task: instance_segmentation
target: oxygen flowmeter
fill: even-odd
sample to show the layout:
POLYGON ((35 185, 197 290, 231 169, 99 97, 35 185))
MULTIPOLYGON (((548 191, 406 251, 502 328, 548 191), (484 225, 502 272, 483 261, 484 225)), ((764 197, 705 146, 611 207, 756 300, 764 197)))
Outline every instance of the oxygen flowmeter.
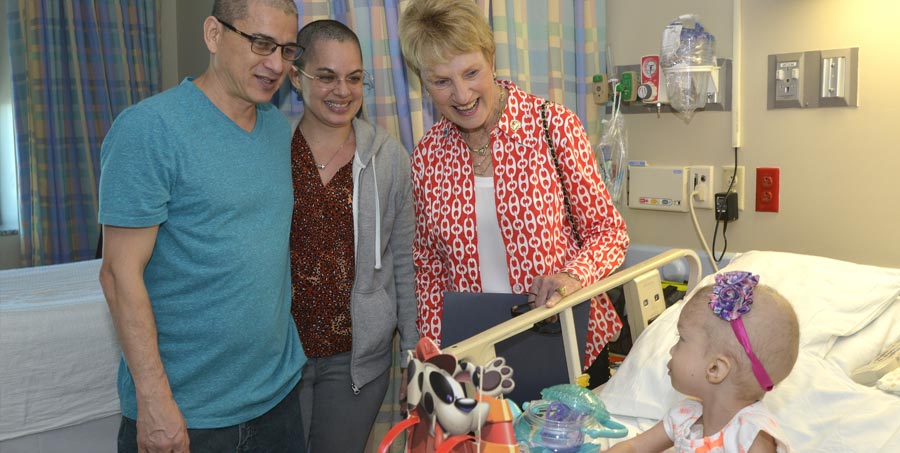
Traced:
POLYGON ((649 104, 658 103, 667 103, 664 89, 660 83, 660 67, 658 55, 648 55, 641 58, 640 72, 641 84, 637 90, 637 97, 641 99, 643 103, 649 104))

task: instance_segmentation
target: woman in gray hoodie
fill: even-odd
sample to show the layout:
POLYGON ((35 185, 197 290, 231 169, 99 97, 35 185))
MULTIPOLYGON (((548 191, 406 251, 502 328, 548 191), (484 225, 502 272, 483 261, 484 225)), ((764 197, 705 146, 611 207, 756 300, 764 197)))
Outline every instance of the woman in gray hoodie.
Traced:
POLYGON ((414 209, 411 190, 409 155, 402 145, 378 126, 358 118, 369 77, 363 68, 359 41, 354 32, 336 20, 319 20, 306 25, 298 34, 298 43, 306 49, 291 69, 290 79, 304 102, 304 113, 295 129, 291 147, 295 200, 291 236, 291 255, 293 294, 292 310, 308 361, 303 369, 299 391, 308 451, 362 452, 389 384, 393 334, 399 329, 402 351, 414 349, 417 340, 412 243, 414 232, 414 209))

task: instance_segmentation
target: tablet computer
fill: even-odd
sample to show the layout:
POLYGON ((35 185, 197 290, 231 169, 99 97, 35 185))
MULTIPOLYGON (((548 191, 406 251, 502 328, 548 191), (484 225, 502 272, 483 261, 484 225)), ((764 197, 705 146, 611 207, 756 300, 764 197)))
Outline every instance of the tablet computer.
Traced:
MULTIPOLYGON (((528 330, 496 344, 495 348, 496 356, 504 358, 513 369, 514 391, 506 396, 520 405, 525 402, 540 399, 540 390, 553 385, 568 382, 562 334, 549 334, 528 330)), ((527 294, 472 293, 444 292, 441 347, 450 346, 510 319, 512 306, 527 304, 527 294)), ((579 356, 583 360, 588 321, 589 303, 582 303, 573 308, 579 356)))

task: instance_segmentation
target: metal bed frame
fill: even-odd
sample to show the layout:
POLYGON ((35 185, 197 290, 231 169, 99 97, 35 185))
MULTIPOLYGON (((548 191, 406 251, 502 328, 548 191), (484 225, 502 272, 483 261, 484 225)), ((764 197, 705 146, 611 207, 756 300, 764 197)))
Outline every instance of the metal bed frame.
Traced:
MULTIPOLYGON (((539 307, 443 349, 445 353, 451 354, 460 359, 465 359, 475 363, 484 363, 496 356, 494 345, 499 342, 529 329, 534 324, 555 314, 559 314, 561 323, 567 370, 570 383, 575 383, 578 376, 583 373, 576 340, 576 333, 572 308, 614 288, 622 285, 650 272, 658 272, 657 269, 676 260, 685 259, 689 265, 688 292, 699 282, 702 276, 701 260, 695 251, 688 249, 672 249, 629 267, 620 270, 593 284, 583 288, 564 298, 552 308, 539 307)), ((629 316, 640 316, 640 313, 629 313, 629 316)))

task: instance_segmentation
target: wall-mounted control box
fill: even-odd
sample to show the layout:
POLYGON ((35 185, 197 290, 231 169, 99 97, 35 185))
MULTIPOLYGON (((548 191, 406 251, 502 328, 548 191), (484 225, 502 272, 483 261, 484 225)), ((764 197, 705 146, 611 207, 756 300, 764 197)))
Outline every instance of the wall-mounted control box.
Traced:
POLYGON ((666 309, 665 298, 662 288, 662 284, 658 270, 653 270, 634 279, 623 285, 626 303, 626 309, 632 340, 636 341, 640 334, 666 309))
POLYGON ((637 90, 640 78, 637 71, 625 71, 620 74, 619 82, 615 89, 621 94, 621 100, 625 102, 634 102, 637 98, 637 90))
MULTIPOLYGON (((627 97, 623 96, 625 101, 620 107, 622 113, 630 114, 641 113, 651 113, 656 114, 673 112, 667 96, 665 75, 654 55, 642 57, 641 64, 615 66, 615 73, 622 74, 631 71, 637 75, 640 84, 634 88, 634 96, 640 100, 629 102, 627 97), (655 94, 648 81, 648 77, 654 79, 658 78, 655 94)), ((707 112, 718 111, 731 111, 732 85, 732 59, 718 58, 717 63, 717 69, 710 74, 711 78, 707 84, 707 94, 706 105, 698 110, 707 112)), ((612 114, 612 104, 607 104, 606 109, 607 114, 612 114)))
POLYGON ((634 166, 628 166, 629 173, 628 192, 628 207, 634 209, 644 209, 677 212, 688 212, 688 177, 689 173, 686 167, 668 167, 634 166))
POLYGON ((594 103, 598 105, 603 105, 607 103, 609 96, 609 85, 608 76, 605 74, 597 74, 593 76, 593 95, 594 103))
POLYGON ((820 71, 820 51, 768 55, 768 109, 791 108, 804 108, 817 107, 819 102, 818 83, 820 71))

